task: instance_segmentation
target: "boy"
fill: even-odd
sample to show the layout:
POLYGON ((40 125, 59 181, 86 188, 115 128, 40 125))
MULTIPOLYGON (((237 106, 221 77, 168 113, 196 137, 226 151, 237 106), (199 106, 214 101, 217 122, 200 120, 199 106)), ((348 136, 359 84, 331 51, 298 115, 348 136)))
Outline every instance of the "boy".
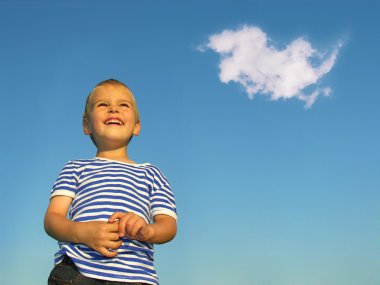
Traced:
POLYGON ((88 96, 83 119, 83 129, 85 134, 90 136, 97 149, 96 157, 92 159, 69 161, 61 172, 51 191, 51 199, 44 220, 45 231, 52 237, 59 241, 60 249, 56 254, 55 261, 56 265, 50 274, 48 284, 159 284, 153 263, 153 245, 168 242, 176 236, 176 211, 174 198, 168 182, 158 169, 149 163, 137 164, 128 157, 127 147, 132 137, 138 135, 140 130, 140 121, 135 99, 127 86, 117 80, 111 79, 99 83, 88 96), (69 219, 65 218, 69 211, 69 219))

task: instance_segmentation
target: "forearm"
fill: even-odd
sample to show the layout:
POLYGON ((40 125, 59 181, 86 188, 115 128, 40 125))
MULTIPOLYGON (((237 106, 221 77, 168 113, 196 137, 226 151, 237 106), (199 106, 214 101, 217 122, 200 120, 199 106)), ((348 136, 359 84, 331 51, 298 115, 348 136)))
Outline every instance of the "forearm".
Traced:
POLYGON ((45 230, 47 234, 58 241, 62 241, 78 243, 83 243, 81 236, 81 227, 78 222, 74 222, 69 220, 65 217, 57 213, 48 213, 45 217, 44 224, 45 230))
POLYGON ((53 238, 59 241, 73 242, 78 243, 82 243, 80 235, 80 228, 79 223, 71 221, 66 217, 70 206, 72 202, 72 198, 65 196, 54 196, 50 201, 48 208, 45 215, 44 221, 44 225, 46 233, 53 238))

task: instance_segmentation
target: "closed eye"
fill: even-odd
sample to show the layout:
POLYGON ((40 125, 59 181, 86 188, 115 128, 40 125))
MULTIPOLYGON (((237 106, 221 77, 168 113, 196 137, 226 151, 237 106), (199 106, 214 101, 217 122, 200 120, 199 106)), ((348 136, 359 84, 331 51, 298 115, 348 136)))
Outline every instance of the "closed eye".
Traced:
POLYGON ((108 105, 108 104, 104 102, 101 102, 96 105, 98 107, 107 107, 108 105))

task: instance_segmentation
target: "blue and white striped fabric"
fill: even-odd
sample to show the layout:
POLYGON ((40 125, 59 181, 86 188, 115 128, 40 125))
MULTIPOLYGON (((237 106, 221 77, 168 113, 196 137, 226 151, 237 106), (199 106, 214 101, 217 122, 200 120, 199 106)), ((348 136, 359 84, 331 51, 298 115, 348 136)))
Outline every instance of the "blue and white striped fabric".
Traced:
MULTIPOLYGON (((68 196, 74 198, 69 212, 69 219, 79 222, 96 221, 106 221, 115 212, 134 212, 143 218, 147 223, 151 223, 154 215, 165 214, 177 219, 174 197, 169 184, 158 168, 150 164, 131 164, 100 158, 95 158, 84 160, 76 160, 68 162, 62 170, 52 189, 51 197, 59 195, 68 196)), ((153 263, 153 244, 124 238, 122 246, 118 250, 118 255, 114 258, 107 258, 84 245, 67 242, 59 242, 60 250, 56 253, 55 262, 60 264, 64 255, 68 255, 74 262, 82 274, 88 277, 105 280, 127 282, 139 282, 153 284, 158 284, 158 279, 153 263)))

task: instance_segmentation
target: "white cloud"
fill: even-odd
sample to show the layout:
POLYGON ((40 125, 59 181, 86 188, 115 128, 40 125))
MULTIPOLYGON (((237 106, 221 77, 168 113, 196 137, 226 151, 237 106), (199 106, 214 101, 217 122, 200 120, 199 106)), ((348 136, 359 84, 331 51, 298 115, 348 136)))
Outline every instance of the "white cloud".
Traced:
POLYGON ((338 43, 334 49, 329 53, 321 53, 314 49, 309 42, 302 38, 297 38, 283 49, 279 50, 269 44, 268 36, 258 27, 252 26, 244 26, 238 30, 225 30, 219 34, 211 35, 206 45, 200 46, 197 49, 202 52, 210 49, 220 54, 221 58, 219 66, 220 70, 219 77, 223 83, 235 82, 243 86, 249 97, 253 99, 255 94, 260 94, 268 96, 272 100, 296 98, 305 102, 305 108, 311 107, 319 95, 329 96, 332 91, 328 86, 323 88, 319 86, 320 79, 331 70, 335 63, 340 48, 343 43, 338 43), (309 88, 307 93, 304 88, 309 88))

